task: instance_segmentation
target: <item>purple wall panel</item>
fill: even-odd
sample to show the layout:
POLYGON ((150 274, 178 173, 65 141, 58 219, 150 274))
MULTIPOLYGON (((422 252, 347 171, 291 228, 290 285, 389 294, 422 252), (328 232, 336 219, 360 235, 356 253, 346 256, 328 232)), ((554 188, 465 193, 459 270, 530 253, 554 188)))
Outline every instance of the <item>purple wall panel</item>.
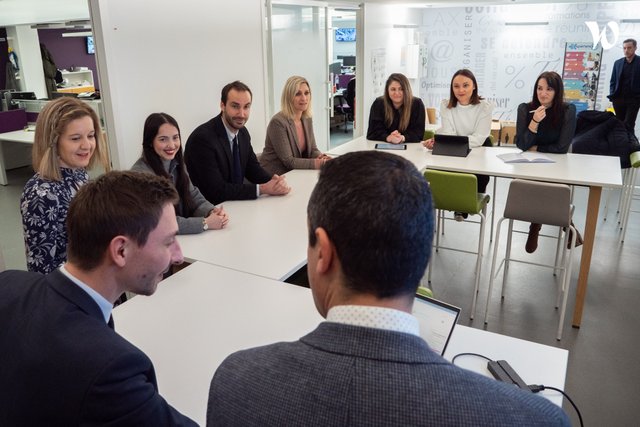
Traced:
MULTIPOLYGON (((74 32, 73 30, 63 29, 39 29, 38 32, 40 43, 45 45, 51 54, 55 62, 58 69, 66 69, 70 71, 71 67, 78 66, 87 67, 93 71, 94 84, 97 90, 99 88, 98 75, 96 66, 95 55, 87 54, 86 43, 86 37, 62 37, 62 33, 74 32)), ((88 30, 78 30, 82 32, 88 30)))
POLYGON ((27 122, 27 116, 24 109, 17 109, 19 110, 4 111, 0 113, 0 133, 23 129, 27 122))

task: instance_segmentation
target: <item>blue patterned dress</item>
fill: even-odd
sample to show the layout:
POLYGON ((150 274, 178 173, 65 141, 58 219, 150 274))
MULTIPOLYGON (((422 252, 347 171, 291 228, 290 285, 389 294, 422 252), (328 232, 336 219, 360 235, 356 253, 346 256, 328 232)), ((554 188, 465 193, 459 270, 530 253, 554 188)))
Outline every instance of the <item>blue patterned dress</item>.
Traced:
POLYGON ((76 169, 60 168, 62 181, 55 181, 44 179, 37 173, 26 183, 20 202, 26 251, 27 270, 46 274, 54 270, 66 261, 67 236, 65 222, 70 203, 79 188, 88 181, 88 175, 85 169, 76 169))

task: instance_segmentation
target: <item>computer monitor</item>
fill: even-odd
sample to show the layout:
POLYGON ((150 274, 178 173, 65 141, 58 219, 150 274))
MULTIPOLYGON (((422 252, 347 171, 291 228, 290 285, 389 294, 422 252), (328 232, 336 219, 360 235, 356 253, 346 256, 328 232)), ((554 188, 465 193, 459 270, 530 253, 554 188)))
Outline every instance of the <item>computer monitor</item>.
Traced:
POLYGON ((342 61, 343 66, 349 66, 351 67, 356 66, 356 57, 354 56, 344 56, 342 59, 343 63, 342 61))
POLYGON ((78 93, 64 92, 56 92, 58 91, 50 93, 52 94, 51 98, 54 99, 55 99, 63 97, 72 97, 76 98, 78 97, 78 93))
POLYGON ((26 100, 36 100, 37 98, 34 92, 12 92, 11 95, 13 99, 26 100))

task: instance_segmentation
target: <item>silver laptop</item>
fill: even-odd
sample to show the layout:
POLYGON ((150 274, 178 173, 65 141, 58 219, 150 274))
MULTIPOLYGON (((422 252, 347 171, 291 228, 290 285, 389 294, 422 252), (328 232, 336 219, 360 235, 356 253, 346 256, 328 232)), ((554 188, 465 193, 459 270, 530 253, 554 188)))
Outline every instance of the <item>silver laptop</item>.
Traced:
POLYGON ((428 344, 433 351, 442 356, 446 349, 460 313, 460 308, 451 305, 433 298, 416 295, 413 308, 413 315, 418 319, 420 328, 420 335, 428 344))

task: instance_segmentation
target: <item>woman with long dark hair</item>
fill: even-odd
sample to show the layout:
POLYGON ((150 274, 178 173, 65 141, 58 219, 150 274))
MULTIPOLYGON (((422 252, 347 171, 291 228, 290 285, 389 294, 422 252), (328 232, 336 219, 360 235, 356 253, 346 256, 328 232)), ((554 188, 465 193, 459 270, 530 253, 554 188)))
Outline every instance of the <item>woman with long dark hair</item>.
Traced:
MULTIPOLYGON (((564 154, 568 152, 575 132, 576 122, 576 109, 574 105, 564 102, 564 91, 562 79, 556 72, 548 71, 542 73, 536 80, 531 102, 520 104, 518 108, 516 136, 516 146, 524 151, 533 151, 564 154)), ((527 252, 532 253, 537 249, 538 236, 541 228, 541 224, 531 223, 525 248, 527 252)), ((577 239, 577 245, 583 243, 579 233, 577 239)))
POLYGON ((216 207, 205 199, 198 189, 192 185, 184 164, 179 126, 173 117, 165 113, 152 113, 145 121, 143 133, 143 150, 141 158, 133 165, 132 170, 150 173, 168 178, 172 181, 181 199, 175 207, 179 230, 179 234, 193 234, 202 232, 209 229, 220 229, 225 227, 228 221, 228 217, 222 207, 216 207))
POLYGON ((562 79, 556 72, 548 71, 543 73, 537 78, 533 93, 532 100, 528 103, 521 103, 518 108, 516 138, 516 144, 522 151, 534 151, 554 153, 567 153, 574 135, 576 124, 576 109, 574 105, 564 102, 564 91, 562 79))
POLYGON ((393 73, 388 78, 385 86, 384 95, 377 98, 371 106, 367 136, 368 140, 384 141, 396 144, 407 142, 421 142, 424 138, 425 124, 426 120, 425 108, 421 99, 412 95, 411 85, 405 75, 398 73, 393 73))

